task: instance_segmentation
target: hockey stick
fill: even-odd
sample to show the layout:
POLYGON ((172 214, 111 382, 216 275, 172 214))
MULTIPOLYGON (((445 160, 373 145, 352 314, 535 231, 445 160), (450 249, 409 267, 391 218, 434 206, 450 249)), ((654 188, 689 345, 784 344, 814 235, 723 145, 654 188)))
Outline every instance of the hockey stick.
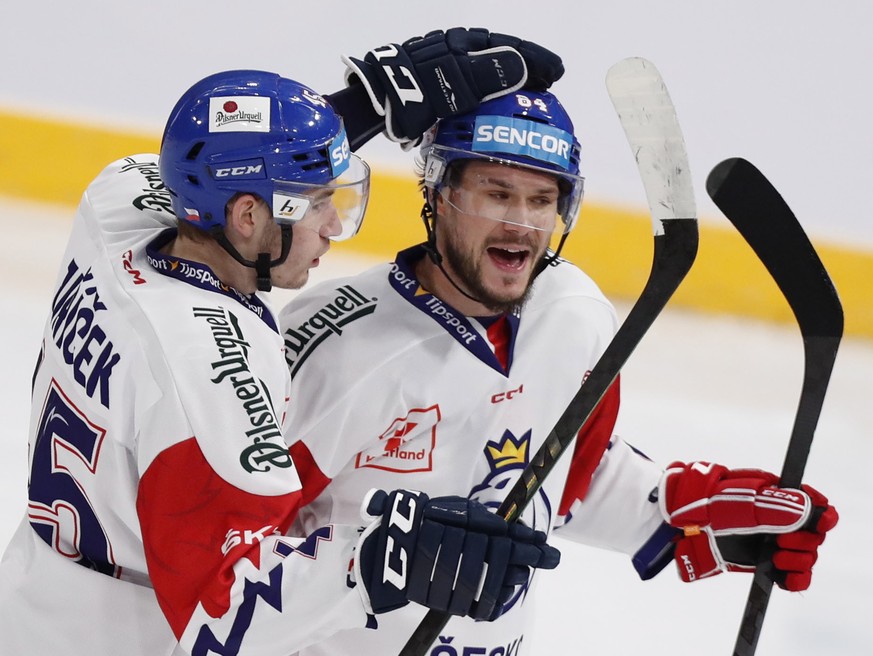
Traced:
MULTIPOLYGON (((706 184, 708 193, 719 208, 743 236, 773 277, 796 317, 803 341, 805 368, 799 403, 781 474, 780 486, 796 488, 800 485, 843 331, 843 311, 835 288, 816 252, 793 213, 777 191, 762 173, 745 159, 734 158, 723 161, 712 170, 706 184)), ((756 569, 734 650, 734 656, 754 656, 773 584, 774 569, 771 562, 774 540, 770 540, 756 569)))
MULTIPOLYGON (((651 212, 654 238, 654 254, 651 272, 642 293, 612 340, 556 424, 497 510, 508 521, 515 521, 539 489, 561 455, 566 451, 618 374, 620 370, 690 269, 696 256, 698 243, 696 209, 684 141, 670 97, 658 71, 650 62, 640 58, 628 58, 614 65, 607 73, 607 88, 637 162, 651 212)), ((451 616, 447 613, 431 610, 425 616, 401 651, 399 656, 423 656, 439 636, 451 616)))

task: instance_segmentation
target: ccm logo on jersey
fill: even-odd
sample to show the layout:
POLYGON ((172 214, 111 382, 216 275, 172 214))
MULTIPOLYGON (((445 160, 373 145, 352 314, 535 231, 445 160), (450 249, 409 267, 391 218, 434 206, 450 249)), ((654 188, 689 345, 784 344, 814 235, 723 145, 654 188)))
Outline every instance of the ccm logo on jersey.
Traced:
POLYGON ((139 285, 147 282, 142 276, 141 271, 135 268, 132 263, 133 252, 129 250, 122 255, 122 265, 125 271, 126 271, 131 275, 134 284, 139 285))
POLYGON ((499 393, 492 395, 491 399, 491 403, 494 404, 501 402, 505 400, 510 400, 517 394, 521 394, 523 391, 523 385, 520 385, 519 388, 499 393))

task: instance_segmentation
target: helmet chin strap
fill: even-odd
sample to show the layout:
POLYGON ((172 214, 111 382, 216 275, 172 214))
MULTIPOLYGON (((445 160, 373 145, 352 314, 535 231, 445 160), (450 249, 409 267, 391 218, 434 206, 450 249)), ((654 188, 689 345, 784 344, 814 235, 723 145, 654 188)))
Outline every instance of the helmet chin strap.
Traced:
POLYGON ((258 254, 254 267, 256 272, 256 284, 259 291, 269 292, 272 288, 271 271, 271 262, 269 253, 262 252, 258 254))
POLYGON ((290 252, 293 236, 292 225, 280 224, 281 234, 281 251, 279 257, 272 259, 270 253, 264 252, 259 253, 254 261, 244 258, 228 239, 222 227, 216 226, 212 231, 213 236, 222 248, 238 262, 247 267, 254 268, 256 273, 256 284, 259 291, 268 292, 272 290, 271 269, 284 263, 290 252))
POLYGON ((444 276, 457 291, 467 298, 481 305, 485 305, 481 300, 475 297, 460 287, 448 273, 443 265, 443 256, 438 250, 436 243, 435 225, 436 223, 436 215, 429 201, 425 198, 425 202, 421 212, 421 217, 425 225, 427 235, 427 239, 424 245, 424 249, 430 260, 434 263, 444 276))
POLYGON ((538 276, 543 271, 550 265, 554 263, 558 258, 569 233, 564 233, 561 237, 556 249, 550 253, 548 249, 538 264, 534 273, 534 277, 538 276))
MULTIPOLYGON (((486 305, 482 301, 461 288, 448 273, 443 265, 443 256, 437 249, 435 228, 437 217, 427 197, 421 212, 421 217, 426 228, 427 239, 423 247, 429 258, 438 268, 454 288, 465 297, 481 305, 486 305)), ((550 254, 548 250, 538 263, 534 271, 533 278, 537 276, 557 259, 567 237, 566 232, 561 238, 556 250, 550 254)))

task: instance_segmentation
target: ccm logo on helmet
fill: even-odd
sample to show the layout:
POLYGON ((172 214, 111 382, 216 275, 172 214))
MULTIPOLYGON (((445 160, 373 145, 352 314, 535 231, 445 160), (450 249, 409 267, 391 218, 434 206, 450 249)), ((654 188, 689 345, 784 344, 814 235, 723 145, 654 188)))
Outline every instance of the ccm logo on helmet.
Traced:
POLYGON ((212 176, 217 179, 225 178, 246 179, 261 179, 265 178, 265 165, 261 159, 239 161, 218 166, 211 166, 212 176))
POLYGON ((263 169, 263 165, 258 165, 254 166, 241 166, 226 168, 219 168, 214 171, 216 178, 232 176, 233 177, 246 176, 257 173, 260 173, 263 169))

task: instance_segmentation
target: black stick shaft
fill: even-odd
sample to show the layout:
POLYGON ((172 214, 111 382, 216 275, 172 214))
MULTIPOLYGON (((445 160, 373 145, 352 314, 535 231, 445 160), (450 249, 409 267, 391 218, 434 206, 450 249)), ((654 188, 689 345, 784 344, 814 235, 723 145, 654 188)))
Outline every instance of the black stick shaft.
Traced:
MULTIPOLYGON (((796 317, 803 341, 805 367, 800 399, 780 478, 783 487, 800 487, 843 330, 843 311, 834 286, 818 255, 793 213, 777 191, 761 172, 746 160, 734 158, 722 162, 714 168, 707 180, 708 193, 753 249, 780 289, 796 317)), ((734 649, 734 656, 754 656, 772 591, 774 571, 771 558, 775 548, 775 539, 765 541, 748 597, 734 649)))

